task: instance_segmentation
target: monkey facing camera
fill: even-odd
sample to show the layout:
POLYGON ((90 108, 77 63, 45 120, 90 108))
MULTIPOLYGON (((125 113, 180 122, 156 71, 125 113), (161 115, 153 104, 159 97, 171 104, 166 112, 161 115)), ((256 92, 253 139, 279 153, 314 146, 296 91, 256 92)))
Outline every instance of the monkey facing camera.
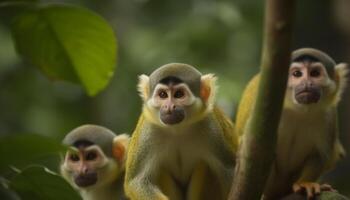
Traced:
POLYGON ((60 171, 64 178, 75 188, 79 191, 84 200, 100 200, 123 199, 124 195, 123 189, 124 173, 126 158, 126 153, 129 141, 129 135, 123 134, 117 136, 111 131, 101 126, 93 125, 83 125, 69 132, 63 140, 63 144, 67 145, 70 149, 66 153, 64 159, 61 164, 60 171))
POLYGON ((218 108, 215 104, 216 78, 213 74, 202 75, 199 71, 190 65, 178 63, 173 63, 162 66, 149 75, 141 75, 139 80, 138 89, 143 101, 143 110, 131 139, 126 167, 125 190, 128 197, 133 200, 142 200, 146 199, 159 200, 185 200, 226 199, 232 182, 235 160, 235 153, 238 141, 234 134, 234 127, 232 123, 218 108))
MULTIPOLYGON (((278 199, 292 192, 304 193, 309 200, 322 191, 333 190, 330 185, 316 183, 317 179, 323 174, 334 167, 337 161, 344 156, 345 152, 339 140, 338 134, 337 107, 347 83, 347 77, 348 70, 347 65, 342 63, 337 65, 333 59, 325 53, 316 49, 308 48, 302 48, 293 52, 289 71, 288 80, 282 113, 279 125, 276 152, 276 157, 264 191, 264 199, 278 199)), ((257 93, 260 76, 258 73, 248 84, 243 94, 238 110, 236 122, 236 133, 241 136, 243 143, 245 138, 243 134, 250 117, 257 93)))

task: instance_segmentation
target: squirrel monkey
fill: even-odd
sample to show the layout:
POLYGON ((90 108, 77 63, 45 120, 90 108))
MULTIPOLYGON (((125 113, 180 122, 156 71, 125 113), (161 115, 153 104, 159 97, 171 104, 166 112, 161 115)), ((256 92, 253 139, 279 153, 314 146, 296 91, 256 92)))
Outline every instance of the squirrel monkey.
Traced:
POLYGON ((63 140, 63 144, 67 145, 71 148, 67 152, 61 166, 60 171, 64 178, 75 188, 79 191, 84 200, 117 200, 126 199, 123 191, 124 173, 126 158, 126 153, 129 141, 129 135, 123 134, 117 136, 111 131, 101 126, 93 125, 82 125, 68 133, 63 140))
MULTIPOLYGON (((325 53, 315 49, 309 48, 304 48, 296 50, 292 54, 292 59, 289 71, 288 81, 281 118, 278 130, 278 137, 276 151, 276 157, 270 173, 264 193, 264 199, 278 199, 291 192, 306 192, 308 200, 323 190, 332 190, 331 186, 325 184, 321 185, 315 182, 322 174, 334 166, 337 160, 345 154, 344 150, 338 139, 337 114, 337 106, 346 85, 346 75, 348 71, 346 64, 340 64, 336 65, 335 61, 325 53)), ((244 91, 238 111, 235 129, 238 135, 242 136, 251 113, 257 92, 259 81, 259 73, 250 82, 244 91)))
POLYGON ((127 195, 132 200, 177 200, 186 199, 190 200, 221 199, 226 199, 232 182, 235 159, 234 153, 237 147, 237 138, 233 134, 234 127, 232 123, 215 105, 216 79, 213 74, 202 75, 198 70, 188 64, 172 63, 163 66, 154 71, 150 76, 140 75, 138 89, 143 101, 143 110, 136 128, 131 138, 126 167, 126 175, 124 188, 127 195))

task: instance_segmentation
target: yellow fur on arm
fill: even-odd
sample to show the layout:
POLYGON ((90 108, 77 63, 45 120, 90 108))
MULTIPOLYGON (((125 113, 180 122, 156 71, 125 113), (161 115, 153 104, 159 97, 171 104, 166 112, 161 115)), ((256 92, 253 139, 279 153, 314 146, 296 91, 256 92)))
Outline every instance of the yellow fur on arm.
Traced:
MULTIPOLYGON (((132 182, 136 175, 137 165, 136 155, 139 150, 138 146, 139 148, 140 137, 142 133, 141 130, 142 129, 144 124, 145 124, 145 117, 142 113, 141 115, 132 136, 129 145, 126 165, 126 169, 124 187, 125 193, 130 200, 150 200, 148 199, 157 200, 168 200, 168 197, 167 197, 161 193, 158 189, 154 188, 139 188, 139 190, 134 190, 136 189, 131 186, 132 182), (155 193, 150 194, 150 189, 154 189, 155 193), (152 195, 152 197, 149 196, 152 195)), ((138 187, 140 186, 135 186, 138 187)))
POLYGON ((315 158, 313 159, 307 160, 302 170, 298 180, 297 179, 297 183, 304 182, 313 182, 317 181, 317 180, 325 170, 323 166, 324 166, 324 162, 323 164, 320 162, 315 158))
POLYGON ((325 167, 325 171, 328 171, 334 169, 338 161, 344 158, 346 154, 345 150, 340 142, 338 138, 337 138, 335 142, 334 149, 332 154, 331 157, 327 163, 325 167))
POLYGON ((197 167, 195 169, 191 177, 190 186, 189 185, 190 190, 188 191, 187 198, 189 200, 198 200, 202 198, 200 196, 203 192, 205 180, 207 174, 207 170, 208 170, 204 163, 199 163, 197 167))
POLYGON ((160 171, 159 173, 159 177, 158 184, 160 188, 160 189, 164 194, 168 194, 167 195, 170 200, 180 200, 184 197, 182 197, 182 192, 179 188, 177 184, 171 175, 166 171, 160 171))
POLYGON ((338 113, 336 108, 333 108, 333 112, 332 113, 334 116, 333 120, 330 122, 333 123, 334 131, 333 133, 334 137, 334 144, 332 153, 330 158, 326 164, 325 168, 325 172, 326 171, 333 169, 338 161, 343 158, 344 158, 346 154, 345 150, 342 145, 339 139, 338 117, 338 113))

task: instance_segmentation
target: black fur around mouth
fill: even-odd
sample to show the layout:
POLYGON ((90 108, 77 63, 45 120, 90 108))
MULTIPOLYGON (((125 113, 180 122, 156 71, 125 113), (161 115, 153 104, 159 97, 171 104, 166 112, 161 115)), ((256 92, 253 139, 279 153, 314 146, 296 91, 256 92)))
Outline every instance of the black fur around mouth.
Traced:
POLYGON ((179 113, 178 114, 174 113, 170 114, 165 114, 161 115, 161 121, 166 124, 172 125, 180 123, 184 119, 184 115, 179 113))
POLYGON ((320 92, 319 92, 315 90, 303 90, 297 93, 296 92, 295 99, 296 99, 298 103, 303 104, 308 104, 317 103, 320 99, 321 95, 320 92))
POLYGON ((77 186, 82 187, 86 187, 96 184, 97 180, 97 175, 96 173, 92 173, 90 174, 80 175, 75 178, 74 181, 75 182, 77 186))

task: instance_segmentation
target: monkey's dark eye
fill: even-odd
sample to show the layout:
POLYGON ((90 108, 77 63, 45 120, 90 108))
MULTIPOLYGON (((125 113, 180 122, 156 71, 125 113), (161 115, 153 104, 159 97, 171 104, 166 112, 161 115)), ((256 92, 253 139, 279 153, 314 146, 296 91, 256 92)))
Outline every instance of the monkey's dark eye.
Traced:
POLYGON ((183 90, 177 90, 174 95, 174 98, 181 98, 185 95, 183 90))
POLYGON ((89 152, 86 156, 86 158, 85 159, 89 161, 95 160, 97 157, 97 153, 95 152, 89 152))
POLYGON ((318 70, 313 70, 310 72, 310 76, 313 77, 319 77, 320 75, 320 71, 318 70))
POLYGON ((70 154, 69 156, 69 160, 74 161, 72 162, 76 162, 80 160, 79 156, 76 154, 70 154))
POLYGON ((168 97, 168 94, 164 91, 160 91, 158 95, 159 95, 160 98, 164 99, 168 97))
POLYGON ((301 77, 303 75, 301 71, 297 70, 295 71, 291 74, 295 77, 301 77))

